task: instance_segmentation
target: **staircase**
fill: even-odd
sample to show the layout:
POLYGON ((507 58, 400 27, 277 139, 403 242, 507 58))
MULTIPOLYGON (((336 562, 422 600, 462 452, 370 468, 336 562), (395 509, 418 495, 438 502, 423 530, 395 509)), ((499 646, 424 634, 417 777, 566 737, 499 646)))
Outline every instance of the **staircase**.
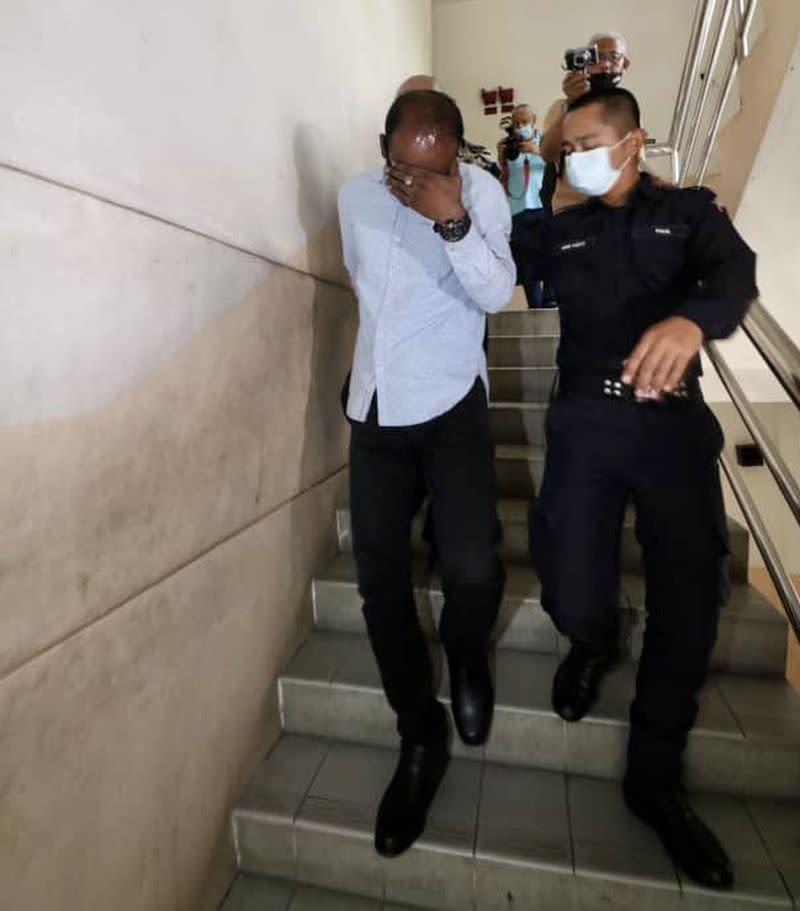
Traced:
MULTIPOLYGON (((544 414, 553 378, 558 326, 555 312, 508 312, 492 318, 489 360, 508 583, 497 631, 497 705, 491 737, 485 748, 467 749, 456 740, 454 759, 432 809, 424 837, 404 856, 388 862, 373 852, 372 837, 375 809, 396 763, 397 736, 364 629, 351 554, 348 511, 337 516, 341 553, 313 583, 314 630, 281 677, 279 687, 283 732, 232 813, 240 873, 224 904, 225 911, 325 911, 329 909, 400 911, 411 908, 499 911, 624 908, 770 909, 800 907, 800 699, 784 681, 787 621, 747 583, 748 537, 745 529, 732 523, 734 594, 723 615, 709 680, 686 755, 688 786, 699 793, 695 804, 732 854, 738 879, 734 893, 710 893, 679 877, 654 834, 624 809, 620 789, 635 668, 631 661, 610 674, 594 712, 579 724, 567 725, 550 708, 551 679, 565 645, 540 607, 538 583, 526 560, 526 506, 541 477, 544 414)), ((624 535, 623 623, 626 654, 633 658, 640 652, 644 620, 640 559, 630 520, 624 535)), ((443 595, 422 554, 414 571, 418 605, 441 683, 441 699, 448 702, 447 670, 434 636, 443 595)), ((414 547, 423 549, 417 527, 414 547)))

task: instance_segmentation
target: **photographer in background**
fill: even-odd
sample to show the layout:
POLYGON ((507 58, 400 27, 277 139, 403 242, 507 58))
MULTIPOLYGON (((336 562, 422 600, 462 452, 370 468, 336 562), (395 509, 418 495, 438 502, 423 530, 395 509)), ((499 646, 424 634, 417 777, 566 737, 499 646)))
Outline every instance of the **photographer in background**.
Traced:
MULTIPOLYGON (((502 177, 512 216, 524 211, 538 210, 544 215, 540 194, 546 164, 539 153, 540 132, 536 129, 536 115, 528 104, 520 104, 515 107, 510 118, 500 122, 508 135, 498 143, 497 148, 502 177)), ((543 290, 541 281, 523 283, 529 309, 541 307, 543 303, 543 290)))
MULTIPOLYGON (((564 97, 556 100, 549 109, 545 118, 544 129, 540 145, 540 154, 546 164, 559 170, 563 138, 563 122, 569 105, 589 92, 606 90, 618 86, 630 64, 625 38, 617 32, 600 32, 591 37, 587 45, 597 47, 597 62, 575 69, 569 69, 562 83, 564 97)), ((558 174, 552 200, 542 200, 555 212, 567 207, 585 202, 587 197, 570 186, 562 174, 558 174)))

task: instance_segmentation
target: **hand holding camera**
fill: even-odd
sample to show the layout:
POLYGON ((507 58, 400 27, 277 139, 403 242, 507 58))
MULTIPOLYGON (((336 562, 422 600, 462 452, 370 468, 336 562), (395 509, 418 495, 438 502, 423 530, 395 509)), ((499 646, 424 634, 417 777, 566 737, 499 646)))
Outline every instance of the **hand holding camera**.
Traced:
POLYGON ((587 67, 597 65, 599 58, 599 53, 597 45, 588 45, 582 47, 567 49, 565 53, 563 67, 567 72, 562 84, 562 88, 567 99, 571 102, 576 100, 591 90, 591 83, 587 71, 587 67))

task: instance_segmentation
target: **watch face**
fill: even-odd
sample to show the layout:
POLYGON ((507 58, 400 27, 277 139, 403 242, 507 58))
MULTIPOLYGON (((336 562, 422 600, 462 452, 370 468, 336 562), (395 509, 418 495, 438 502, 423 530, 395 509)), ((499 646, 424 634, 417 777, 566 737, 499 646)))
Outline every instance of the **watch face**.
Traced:
POLYGON ((434 226, 435 229, 446 242, 455 242, 462 239, 469 231, 471 224, 471 220, 468 214, 462 220, 451 220, 434 226))

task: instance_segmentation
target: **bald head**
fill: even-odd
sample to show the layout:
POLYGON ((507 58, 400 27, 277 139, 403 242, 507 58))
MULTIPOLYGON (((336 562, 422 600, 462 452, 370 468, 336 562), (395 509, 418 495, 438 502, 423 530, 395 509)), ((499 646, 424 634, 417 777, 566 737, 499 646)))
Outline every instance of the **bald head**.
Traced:
POLYGON ((422 74, 415 74, 406 79, 398 88, 396 93, 396 97, 415 91, 440 91, 440 86, 433 76, 422 74))
POLYGON ((426 90, 415 90, 396 97, 386 116, 385 131, 381 138, 382 154, 387 161, 420 168, 442 174, 449 174, 456 161, 459 149, 463 140, 463 122, 461 114, 453 99, 443 93, 426 90))

